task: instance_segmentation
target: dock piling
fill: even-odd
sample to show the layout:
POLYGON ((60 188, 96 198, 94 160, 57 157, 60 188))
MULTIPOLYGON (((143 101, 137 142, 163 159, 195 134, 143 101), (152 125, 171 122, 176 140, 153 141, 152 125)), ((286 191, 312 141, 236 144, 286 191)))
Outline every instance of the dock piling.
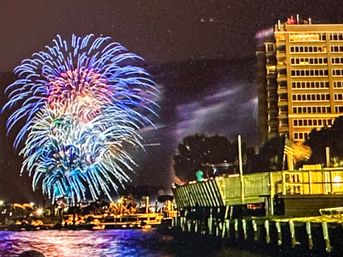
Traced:
POLYGON ((265 238, 267 244, 271 243, 270 242, 270 235, 269 224, 269 220, 265 220, 264 224, 266 233, 265 238))
POLYGON ((253 218, 252 223, 252 225, 254 233, 254 241, 257 241, 258 239, 258 227, 256 222, 253 218))
POLYGON ((289 226, 291 238, 291 245, 293 249, 296 245, 296 239, 295 230, 294 223, 292 219, 290 219, 289 222, 289 226))
POLYGON ((246 220, 244 219, 242 219, 242 226, 243 232, 244 240, 247 240, 247 227, 246 220))
POLYGON ((331 251, 331 245, 329 235, 328 227, 327 222, 323 222, 322 225, 323 236, 325 243, 325 248, 326 252, 330 253, 331 251))
POLYGON ((306 222, 306 230, 308 238, 308 249, 311 250, 313 249, 313 244, 312 235, 311 228, 311 224, 310 222, 306 222))
POLYGON ((277 232, 277 245, 280 246, 282 245, 282 234, 281 225, 279 221, 275 222, 275 224, 277 232))

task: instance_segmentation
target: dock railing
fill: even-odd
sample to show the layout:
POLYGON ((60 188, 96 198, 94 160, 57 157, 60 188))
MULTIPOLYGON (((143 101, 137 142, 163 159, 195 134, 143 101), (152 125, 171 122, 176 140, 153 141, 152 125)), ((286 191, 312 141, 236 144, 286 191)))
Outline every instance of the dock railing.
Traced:
POLYGON ((247 174, 243 176, 244 190, 244 198, 242 198, 242 193, 240 179, 239 175, 232 175, 220 176, 199 182, 193 181, 186 185, 174 189, 174 194, 178 207, 214 206, 228 206, 264 202, 269 203, 270 213, 273 213, 273 204, 270 204, 274 201, 275 195, 287 196, 288 195, 336 195, 343 194, 343 168, 337 169, 331 168, 329 169, 307 170, 281 171, 263 172, 259 173, 247 174))
POLYGON ((319 210, 320 214, 323 216, 327 216, 337 218, 342 218, 343 216, 343 207, 336 207, 332 208, 323 208, 319 210))
POLYGON ((298 194, 303 195, 312 195, 339 194, 343 194, 343 169, 322 169, 320 170, 305 170, 285 171, 281 171, 282 179, 278 181, 274 179, 275 189, 276 187, 275 194, 290 195, 298 194))

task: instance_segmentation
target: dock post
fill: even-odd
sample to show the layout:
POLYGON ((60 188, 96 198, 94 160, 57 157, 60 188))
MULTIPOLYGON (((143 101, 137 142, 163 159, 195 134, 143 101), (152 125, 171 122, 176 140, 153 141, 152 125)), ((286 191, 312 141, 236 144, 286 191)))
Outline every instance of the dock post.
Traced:
POLYGON ((191 222, 193 221, 189 220, 186 220, 187 230, 189 232, 191 232, 191 224, 192 226, 191 222))
POLYGON ((266 233, 265 239, 267 244, 271 243, 270 242, 270 235, 269 224, 269 220, 267 219, 264 224, 266 233))
POLYGON ((289 226, 291 237, 291 244, 292 248, 294 248, 296 244, 296 240, 295 231, 294 224, 293 220, 290 219, 289 222, 289 226))
POLYGON ((311 250, 313 249, 313 243, 311 229, 311 224, 310 222, 306 222, 306 230, 308 238, 308 249, 311 250))
POLYGON ((210 208, 210 215, 208 219, 208 227, 209 235, 212 235, 212 231, 213 221, 212 212, 212 208, 210 208))
POLYGON ((276 226, 277 234, 277 245, 280 246, 282 245, 282 236, 281 225, 279 221, 276 221, 275 226, 276 226))
POLYGON ((227 218, 228 214, 229 206, 226 206, 225 211, 225 212, 222 224, 222 229, 221 233, 222 231, 221 237, 223 238, 225 237, 225 233, 228 229, 227 230, 228 226, 228 222, 229 222, 227 218))
POLYGON ((187 231, 187 221, 185 217, 182 217, 182 231, 187 231))
POLYGON ((252 225, 254 233, 254 241, 257 241, 258 239, 258 229, 256 221, 253 219, 252 221, 252 225))
POLYGON ((215 236, 218 237, 219 235, 219 225, 220 225, 217 220, 215 223, 215 236))
POLYGON ((244 240, 247 240, 247 235, 246 220, 244 219, 242 219, 242 226, 243 230, 244 240))
POLYGON ((225 233, 228 233, 229 236, 229 221, 230 220, 226 219, 224 221, 222 233, 222 238, 226 237, 225 236, 225 233))
POLYGON ((219 237, 220 232, 220 228, 221 222, 220 222, 218 217, 218 213, 220 213, 220 208, 218 207, 215 213, 215 236, 218 237, 219 237))
POLYGON ((234 222, 234 227, 235 235, 235 239, 238 240, 239 239, 238 226, 238 219, 235 219, 234 222))
POLYGON ((327 253, 331 252, 331 246, 330 242, 329 233, 328 229, 327 222, 323 222, 322 225, 323 237, 325 241, 325 248, 327 253))
POLYGON ((187 217, 186 219, 188 211, 187 208, 184 212, 184 214, 181 221, 182 227, 182 231, 187 231, 187 217))

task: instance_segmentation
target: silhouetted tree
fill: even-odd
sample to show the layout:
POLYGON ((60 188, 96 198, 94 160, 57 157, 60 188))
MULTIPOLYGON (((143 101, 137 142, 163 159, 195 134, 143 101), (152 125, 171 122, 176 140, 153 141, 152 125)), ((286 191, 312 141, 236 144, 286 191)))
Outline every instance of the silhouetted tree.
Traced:
POLYGON ((325 148, 328 147, 330 148, 330 153, 331 157, 338 159, 343 159, 343 116, 339 116, 341 117, 336 118, 334 124, 329 128, 325 127, 320 130, 313 129, 309 135, 308 140, 307 138, 306 144, 310 146, 312 150, 312 155, 307 163, 313 163, 326 164, 326 159, 325 148))
POLYGON ((257 155, 252 156, 253 160, 249 162, 251 163, 251 167, 250 171, 253 172, 280 170, 282 169, 284 147, 285 137, 280 137, 278 136, 266 141, 259 150, 257 155))
POLYGON ((228 163, 228 165, 234 165, 237 158, 237 151, 234 144, 231 143, 226 137, 217 135, 209 137, 201 134, 197 134, 185 137, 178 147, 177 152, 174 156, 174 168, 176 176, 184 180, 195 180, 195 172, 199 169, 204 169, 207 164, 214 164, 228 163))

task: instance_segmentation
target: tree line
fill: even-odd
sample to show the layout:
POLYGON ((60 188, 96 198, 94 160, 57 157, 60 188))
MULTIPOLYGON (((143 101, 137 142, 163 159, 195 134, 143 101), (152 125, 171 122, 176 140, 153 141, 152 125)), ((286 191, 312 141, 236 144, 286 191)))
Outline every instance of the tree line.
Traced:
MULTIPOLYGON (((239 172, 238 167, 238 148, 237 141, 230 141, 227 137, 218 135, 209 136, 202 134, 194 134, 184 138, 177 148, 173 158, 175 175, 183 181, 195 180, 195 173, 199 170, 203 171, 205 177, 210 177, 222 174, 234 174, 239 172)), ((305 164, 320 164, 325 165, 326 161, 326 147, 330 148, 330 161, 332 166, 343 166, 343 136, 343 116, 337 118, 331 127, 324 127, 319 130, 313 129, 303 144, 311 148, 311 157, 305 161, 298 162, 295 167, 298 168, 305 164)), ((265 171, 273 171, 285 169, 285 158, 284 154, 285 140, 285 136, 278 136, 266 141, 259 149, 252 148, 247 146, 246 142, 242 142, 242 156, 244 173, 251 173, 265 171)))

